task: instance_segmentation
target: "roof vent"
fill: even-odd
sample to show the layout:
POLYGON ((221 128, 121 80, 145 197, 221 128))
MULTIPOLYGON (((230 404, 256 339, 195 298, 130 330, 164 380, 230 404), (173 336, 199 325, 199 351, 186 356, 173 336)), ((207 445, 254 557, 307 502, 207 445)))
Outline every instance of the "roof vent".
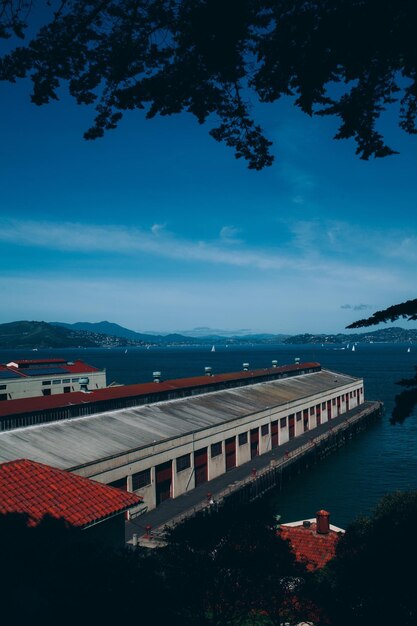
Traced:
POLYGON ((158 383, 160 382, 161 378, 161 371, 154 371, 153 374, 153 382, 158 383))
POLYGON ((89 378, 87 377, 81 377, 80 379, 79 377, 80 390, 85 392, 88 391, 89 378))
POLYGON ((311 522, 307 520, 303 521, 303 527, 306 528, 310 528, 311 526, 311 522))
POLYGON ((208 376, 212 376, 212 367, 208 366, 204 368, 205 375, 208 376))
POLYGON ((300 363, 300 358, 298 357, 297 356, 294 360, 297 365, 300 363))
POLYGON ((272 367, 275 368, 277 367, 277 360, 272 360, 272 367))
POLYGON ((242 364, 243 370, 244 371, 248 371, 249 367, 249 363, 246 362, 242 364))

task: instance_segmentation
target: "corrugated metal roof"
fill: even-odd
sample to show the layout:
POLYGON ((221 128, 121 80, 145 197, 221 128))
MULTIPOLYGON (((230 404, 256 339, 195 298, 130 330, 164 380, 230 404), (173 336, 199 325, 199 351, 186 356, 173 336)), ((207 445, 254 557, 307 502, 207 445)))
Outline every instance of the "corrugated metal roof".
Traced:
POLYGON ((23 457, 64 469, 70 468, 127 452, 134 449, 208 428, 277 406, 329 391, 359 380, 347 375, 323 370, 318 372, 209 393, 197 396, 106 412, 95 415, 35 426, 0 433, 0 462, 23 457))
POLYGON ((287 365, 274 368, 220 374, 209 376, 200 376, 163 381, 159 383, 152 382, 103 388, 92 390, 87 393, 76 392, 10 400, 0 403, 0 417, 16 415, 32 412, 63 408, 73 405, 78 405, 89 403, 103 402, 120 398, 133 398, 157 393, 202 387, 214 387, 220 383, 231 381, 248 380, 261 376, 276 375, 287 372, 296 372, 307 368, 320 367, 320 363, 314 362, 287 365))

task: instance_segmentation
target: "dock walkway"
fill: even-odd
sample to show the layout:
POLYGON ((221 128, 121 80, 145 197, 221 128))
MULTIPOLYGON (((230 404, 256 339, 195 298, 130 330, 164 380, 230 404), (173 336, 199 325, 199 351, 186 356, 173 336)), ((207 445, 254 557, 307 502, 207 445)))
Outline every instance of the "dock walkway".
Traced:
POLYGON ((212 494, 215 501, 220 502, 231 493, 240 489, 249 482, 254 482, 273 467, 283 468, 305 454, 330 436, 342 430, 351 428, 352 424, 359 422, 365 417, 382 410, 382 403, 369 401, 309 431, 270 451, 254 458, 242 465, 234 468, 210 481, 204 483, 186 493, 175 498, 164 501, 156 508, 139 516, 133 520, 126 522, 126 532, 125 537, 126 543, 132 545, 137 537, 140 544, 154 546, 158 544, 158 536, 162 536, 165 526, 172 527, 206 507, 209 506, 207 494, 212 494), (152 527, 152 537, 148 535, 149 527, 152 527))

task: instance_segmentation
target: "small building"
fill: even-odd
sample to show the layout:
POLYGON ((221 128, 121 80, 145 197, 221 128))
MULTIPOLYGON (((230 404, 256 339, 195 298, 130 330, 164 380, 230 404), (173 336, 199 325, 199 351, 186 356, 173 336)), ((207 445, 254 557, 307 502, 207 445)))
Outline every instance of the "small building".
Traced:
POLYGON ((316 518, 284 524, 280 526, 279 533, 282 538, 288 541, 296 557, 297 561, 302 562, 306 565, 307 569, 311 571, 324 567, 329 560, 335 556, 336 546, 341 536, 346 532, 342 529, 330 524, 330 515, 326 510, 321 510, 316 513, 316 518))
POLYGON ((49 396, 59 394, 65 394, 73 392, 87 392, 106 387, 106 371, 87 364, 80 360, 70 361, 60 358, 51 359, 25 359, 12 361, 6 364, 0 364, 0 400, 12 401, 18 399, 49 396))
POLYGON ((64 520, 71 525, 79 528, 88 533, 88 540, 98 540, 116 547, 123 547, 125 538, 124 520, 126 512, 141 504, 141 498, 134 494, 121 491, 81 476, 26 459, 21 459, 11 462, 0 464, 0 514, 21 513, 28 515, 28 525, 36 526, 45 515, 64 520))
POLYGON ((216 390, 189 397, 178 397, 178 387, 174 388, 174 398, 115 410, 105 410, 100 413, 0 432, 0 462, 25 457, 141 495, 147 510, 151 510, 167 499, 176 497, 294 439, 364 403, 363 379, 300 364, 298 371, 291 372, 292 375, 250 384, 247 379, 244 386, 216 390))

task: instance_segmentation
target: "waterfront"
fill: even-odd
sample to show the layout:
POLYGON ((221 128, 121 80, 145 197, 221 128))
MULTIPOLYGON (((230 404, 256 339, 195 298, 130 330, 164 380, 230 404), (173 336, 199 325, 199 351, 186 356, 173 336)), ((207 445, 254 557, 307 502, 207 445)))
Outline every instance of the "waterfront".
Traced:
POLYGON ((214 372, 238 371, 244 362, 250 362, 250 368, 269 367, 273 358, 280 364, 292 363, 297 356, 303 361, 318 361, 326 368, 364 378, 366 399, 384 401, 386 413, 382 420, 336 453, 298 477, 273 497, 274 507, 282 516, 283 521, 312 517, 319 508, 330 510, 333 524, 344 527, 357 515, 368 512, 383 494, 398 489, 417 488, 417 420, 411 416, 403 425, 390 426, 389 419, 395 395, 400 389, 394 381, 412 376, 417 358, 417 347, 407 354, 407 346, 400 344, 357 344, 355 352, 335 346, 308 345, 242 346, 217 347, 214 353, 207 347, 137 348, 126 351, 116 349, 40 350, 36 352, 12 351, 0 351, 0 362, 7 362, 15 358, 36 358, 61 356, 73 359, 80 358, 93 365, 107 368, 107 383, 115 381, 126 384, 152 380, 152 371, 161 370, 163 379, 200 375, 206 366, 211 366, 214 372))

